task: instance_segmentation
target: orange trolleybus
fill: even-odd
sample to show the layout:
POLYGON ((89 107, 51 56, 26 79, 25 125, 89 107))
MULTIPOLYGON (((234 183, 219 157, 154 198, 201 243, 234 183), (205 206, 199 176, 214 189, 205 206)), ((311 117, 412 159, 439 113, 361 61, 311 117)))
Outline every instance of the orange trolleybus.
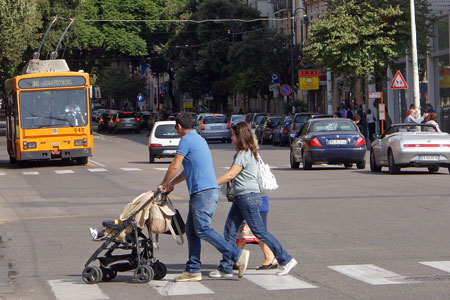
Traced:
POLYGON ((93 140, 90 111, 90 87, 89 74, 82 72, 71 72, 64 59, 52 60, 45 60, 33 59, 28 63, 23 74, 6 80, 5 84, 6 96, 6 124, 7 148, 11 163, 38 160, 60 159, 73 160, 82 165, 88 163, 88 157, 93 155, 93 140))

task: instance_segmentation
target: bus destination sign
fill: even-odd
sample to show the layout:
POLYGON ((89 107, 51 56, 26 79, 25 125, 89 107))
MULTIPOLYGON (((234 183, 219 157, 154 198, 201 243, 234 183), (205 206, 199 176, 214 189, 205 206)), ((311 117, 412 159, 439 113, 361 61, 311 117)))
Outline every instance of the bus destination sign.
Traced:
POLYGON ((19 88, 26 89, 42 88, 65 87, 82 86, 86 84, 85 78, 81 76, 57 76, 53 77, 30 78, 22 79, 18 82, 19 88))

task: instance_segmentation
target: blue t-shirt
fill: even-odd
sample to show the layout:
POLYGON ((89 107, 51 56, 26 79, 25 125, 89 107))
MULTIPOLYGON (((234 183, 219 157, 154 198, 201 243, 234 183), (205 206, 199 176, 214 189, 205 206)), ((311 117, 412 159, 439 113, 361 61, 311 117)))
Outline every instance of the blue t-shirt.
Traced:
POLYGON ((206 140, 202 137, 194 130, 190 130, 187 134, 182 137, 178 145, 177 154, 184 155, 183 164, 187 184, 190 195, 209 189, 218 188, 215 175, 211 153, 206 140))

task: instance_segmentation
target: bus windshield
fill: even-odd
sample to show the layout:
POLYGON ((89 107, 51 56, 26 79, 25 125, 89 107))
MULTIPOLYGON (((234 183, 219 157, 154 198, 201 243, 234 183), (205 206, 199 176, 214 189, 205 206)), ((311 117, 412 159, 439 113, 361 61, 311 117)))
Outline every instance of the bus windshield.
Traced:
POLYGON ((71 89, 69 90, 57 90, 35 91, 27 91, 21 92, 19 97, 21 125, 22 129, 35 129, 49 127, 66 127, 85 126, 88 124, 87 113, 87 94, 85 89, 71 89))

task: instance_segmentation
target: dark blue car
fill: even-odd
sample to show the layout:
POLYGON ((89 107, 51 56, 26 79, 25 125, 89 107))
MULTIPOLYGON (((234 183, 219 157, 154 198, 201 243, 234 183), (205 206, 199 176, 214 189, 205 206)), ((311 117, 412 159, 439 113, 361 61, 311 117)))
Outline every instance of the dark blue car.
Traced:
POLYGON ((303 125, 291 144, 290 159, 291 168, 295 169, 299 168, 299 164, 302 163, 303 169, 307 170, 311 169, 313 164, 343 164, 346 168, 350 168, 355 162, 358 169, 365 169, 365 163, 366 146, 364 137, 352 120, 341 118, 326 118, 324 119, 310 119, 303 125))
POLYGON ((273 133, 273 140, 272 138, 273 145, 278 145, 283 146, 287 144, 289 144, 289 138, 291 127, 291 125, 293 118, 292 116, 286 116, 277 126, 274 130, 273 133))

